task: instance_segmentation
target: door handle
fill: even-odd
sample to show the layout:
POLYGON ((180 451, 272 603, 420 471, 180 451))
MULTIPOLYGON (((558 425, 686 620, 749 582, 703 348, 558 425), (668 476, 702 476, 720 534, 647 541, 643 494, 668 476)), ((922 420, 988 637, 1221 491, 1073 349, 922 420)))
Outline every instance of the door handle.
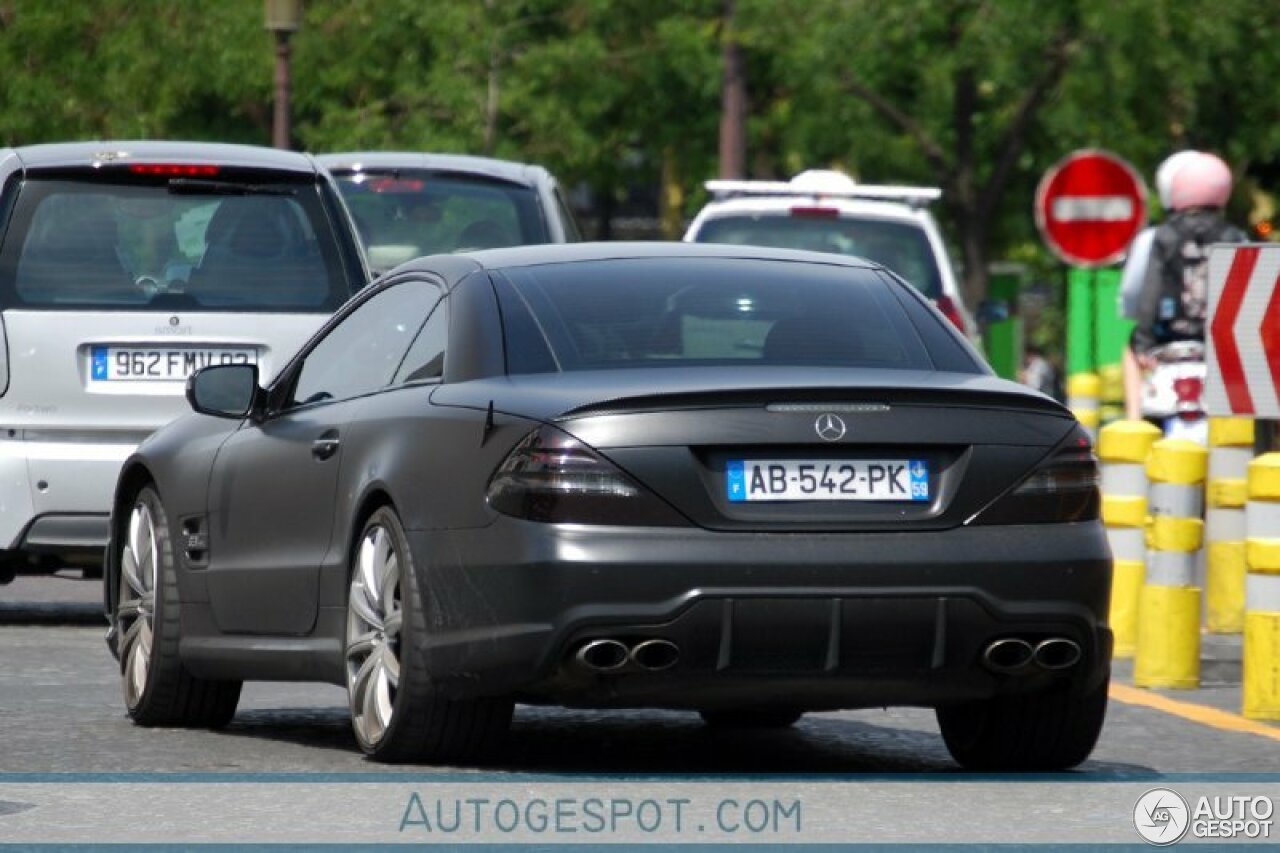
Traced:
POLYGON ((336 454, 340 446, 340 441, 336 432, 325 433, 325 434, 313 441, 311 452, 314 458, 320 461, 328 460, 336 454))

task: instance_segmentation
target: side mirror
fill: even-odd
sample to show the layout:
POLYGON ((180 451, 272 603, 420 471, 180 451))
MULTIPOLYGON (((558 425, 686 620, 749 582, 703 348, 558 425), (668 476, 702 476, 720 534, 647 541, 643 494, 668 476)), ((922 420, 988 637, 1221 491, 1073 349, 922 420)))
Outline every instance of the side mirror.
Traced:
POLYGON ((197 371, 188 378, 186 388, 186 397, 193 410, 198 413, 225 418, 241 418, 249 414, 258 398, 258 367, 251 364, 227 364, 206 367, 197 371))

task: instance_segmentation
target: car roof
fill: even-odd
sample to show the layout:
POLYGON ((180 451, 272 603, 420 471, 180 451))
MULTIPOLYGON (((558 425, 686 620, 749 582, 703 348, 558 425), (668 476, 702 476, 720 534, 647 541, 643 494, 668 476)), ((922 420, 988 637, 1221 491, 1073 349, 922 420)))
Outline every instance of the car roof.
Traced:
POLYGON ((862 258, 815 252, 726 244, 687 243, 671 241, 611 241, 529 245, 422 257, 408 261, 385 274, 388 279, 404 272, 424 271, 441 272, 456 280, 475 270, 498 270, 555 264, 643 259, 693 259, 760 260, 807 263, 865 269, 881 269, 880 265, 862 258))
POLYGON ((386 169, 417 169, 472 174, 499 179, 532 187, 549 178, 549 173, 540 166, 518 162, 478 156, 424 152, 390 151, 365 151, 361 152, 342 152, 316 155, 317 162, 330 171, 359 171, 365 168, 386 169))
POLYGON ((231 167, 267 169, 316 174, 318 169, 310 156, 294 151, 249 145, 187 141, 100 140, 90 141, 39 144, 18 147, 12 150, 27 169, 84 167, 110 163, 169 161, 180 163, 221 165, 231 167))

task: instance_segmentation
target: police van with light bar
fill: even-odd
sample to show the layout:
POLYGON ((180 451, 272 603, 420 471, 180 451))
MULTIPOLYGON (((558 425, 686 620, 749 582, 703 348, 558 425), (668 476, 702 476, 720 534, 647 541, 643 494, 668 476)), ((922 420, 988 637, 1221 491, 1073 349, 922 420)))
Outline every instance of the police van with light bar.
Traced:
POLYGON ((827 170, 808 170, 788 181, 714 180, 704 184, 714 198, 696 216, 683 238, 686 242, 723 243, 797 249, 860 256, 884 265, 926 295, 961 332, 971 337, 976 330, 962 298, 942 237, 926 205, 942 197, 937 188, 859 184, 843 173, 827 170))
POLYGON ((202 366, 225 363, 255 363, 265 383, 340 304, 367 282, 368 274, 356 233, 332 179, 307 155, 251 146, 168 142, 95 142, 37 145, 0 151, 0 584, 20 575, 77 566, 92 572, 101 566, 112 497, 121 463, 147 435, 187 409, 184 393, 187 376, 202 366))

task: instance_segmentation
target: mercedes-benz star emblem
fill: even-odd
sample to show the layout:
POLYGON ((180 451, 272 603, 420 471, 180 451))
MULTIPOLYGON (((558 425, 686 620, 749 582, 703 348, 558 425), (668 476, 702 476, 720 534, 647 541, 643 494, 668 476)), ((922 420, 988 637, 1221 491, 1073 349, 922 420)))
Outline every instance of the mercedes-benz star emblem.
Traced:
POLYGON ((816 418, 815 429, 820 438, 827 441, 838 441, 846 434, 846 423, 837 415, 830 413, 825 413, 816 418))

